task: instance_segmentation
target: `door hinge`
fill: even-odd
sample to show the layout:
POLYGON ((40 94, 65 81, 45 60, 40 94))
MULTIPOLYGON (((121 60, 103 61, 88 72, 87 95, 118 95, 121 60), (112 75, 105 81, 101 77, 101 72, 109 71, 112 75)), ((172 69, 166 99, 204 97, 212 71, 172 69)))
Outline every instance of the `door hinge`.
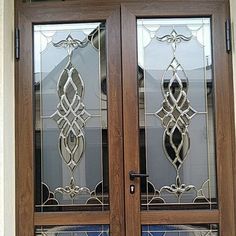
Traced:
POLYGON ((16 28, 15 31, 15 56, 16 60, 19 60, 20 58, 20 32, 19 28, 16 28))
POLYGON ((231 27, 231 23, 230 19, 227 19, 225 23, 225 27, 226 43, 226 49, 227 53, 230 53, 232 49, 232 42, 231 27))

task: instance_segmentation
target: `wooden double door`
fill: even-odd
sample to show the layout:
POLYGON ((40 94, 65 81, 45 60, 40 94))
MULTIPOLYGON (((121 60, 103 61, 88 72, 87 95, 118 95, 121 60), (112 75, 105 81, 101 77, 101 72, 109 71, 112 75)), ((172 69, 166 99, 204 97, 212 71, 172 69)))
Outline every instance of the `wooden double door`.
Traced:
POLYGON ((234 195, 233 166, 234 162, 234 131, 232 82, 230 64, 230 55, 225 48, 225 22, 228 16, 228 5, 223 1, 158 1, 146 3, 138 2, 117 4, 96 2, 84 4, 74 1, 70 2, 27 3, 21 4, 17 11, 20 34, 20 57, 17 62, 16 92, 17 220, 17 232, 19 236, 44 235, 76 236, 80 235, 96 236, 100 235, 127 236, 167 236, 214 235, 235 236, 234 195))

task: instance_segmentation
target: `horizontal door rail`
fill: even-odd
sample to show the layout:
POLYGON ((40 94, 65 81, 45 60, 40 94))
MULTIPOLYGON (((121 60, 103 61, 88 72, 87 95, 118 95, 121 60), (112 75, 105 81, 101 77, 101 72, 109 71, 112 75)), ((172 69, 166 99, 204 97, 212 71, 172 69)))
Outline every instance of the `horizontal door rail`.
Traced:
POLYGON ((107 212, 62 212, 46 213, 38 212, 34 214, 34 225, 37 226, 53 225, 54 226, 60 225, 64 226, 69 225, 88 225, 93 224, 91 225, 98 224, 109 224, 109 218, 110 214, 108 210, 107 212))
POLYGON ((192 224, 215 223, 219 223, 219 211, 217 210, 193 210, 189 211, 183 210, 179 210, 181 211, 160 211, 150 212, 144 211, 146 212, 141 212, 141 223, 142 225, 153 224, 192 224))

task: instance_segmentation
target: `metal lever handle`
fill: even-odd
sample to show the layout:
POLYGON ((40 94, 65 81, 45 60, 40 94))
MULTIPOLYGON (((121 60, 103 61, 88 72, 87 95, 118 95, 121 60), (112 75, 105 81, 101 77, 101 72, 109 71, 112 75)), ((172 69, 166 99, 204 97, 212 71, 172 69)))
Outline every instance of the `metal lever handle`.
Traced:
POLYGON ((136 178, 146 178, 150 176, 147 174, 143 174, 137 173, 134 171, 130 171, 129 174, 131 182, 132 181, 136 178))

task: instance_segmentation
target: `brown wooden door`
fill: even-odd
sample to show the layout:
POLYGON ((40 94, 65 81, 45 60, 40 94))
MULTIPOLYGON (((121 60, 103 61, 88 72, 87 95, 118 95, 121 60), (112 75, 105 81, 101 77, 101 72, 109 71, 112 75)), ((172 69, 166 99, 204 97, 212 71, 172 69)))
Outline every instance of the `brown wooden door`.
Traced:
POLYGON ((108 235, 110 231, 115 235, 124 235, 123 153, 122 130, 122 94, 121 77, 120 6, 114 5, 99 5, 85 6, 74 2, 66 3, 22 4, 18 12, 19 18, 20 40, 20 58, 17 62, 18 76, 16 81, 17 125, 17 230, 19 236, 46 235, 56 235, 60 232, 64 235, 81 234, 108 235))
POLYGON ((122 8, 122 49, 123 85, 124 148, 125 198, 126 235, 235 235, 232 167, 233 149, 233 134, 232 111, 230 91, 232 92, 229 68, 230 58, 225 49, 225 38, 224 23, 227 18, 227 8, 225 3, 201 2, 166 2, 155 3, 123 3, 122 8), (130 178, 129 171, 148 175, 148 177, 130 178), (130 186, 136 190, 130 195, 130 186))
POLYGON ((230 57, 225 48, 225 24, 228 14, 227 4, 220 0, 206 3, 194 1, 155 1, 148 3, 117 3, 97 2, 90 4, 74 1, 65 2, 29 3, 20 4, 17 11, 20 34, 20 58, 16 64, 16 122, 17 190, 17 232, 19 236, 43 235, 134 236, 214 235, 235 236, 233 177, 234 134, 233 127, 233 99, 230 57))

